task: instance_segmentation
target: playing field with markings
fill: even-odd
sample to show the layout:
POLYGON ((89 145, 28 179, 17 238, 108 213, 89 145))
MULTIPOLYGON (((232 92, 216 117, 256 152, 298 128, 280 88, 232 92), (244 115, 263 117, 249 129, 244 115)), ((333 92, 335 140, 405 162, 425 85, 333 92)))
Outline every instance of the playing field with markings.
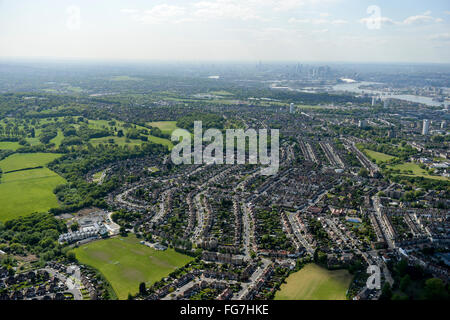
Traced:
POLYGON ((127 299, 129 293, 133 294, 137 293, 141 282, 145 282, 148 288, 153 283, 162 279, 178 268, 190 262, 194 258, 175 252, 172 248, 161 252, 141 244, 137 238, 132 234, 127 237, 122 237, 114 238, 92 242, 75 249, 74 251, 78 260, 82 263, 93 267, 100 271, 112 286, 119 299, 127 299))
POLYGON ((286 280, 287 283, 282 285, 280 291, 276 292, 275 300, 346 300, 346 294, 352 279, 352 275, 346 270, 340 270, 330 271, 314 264, 308 264, 299 271, 290 275, 286 280))

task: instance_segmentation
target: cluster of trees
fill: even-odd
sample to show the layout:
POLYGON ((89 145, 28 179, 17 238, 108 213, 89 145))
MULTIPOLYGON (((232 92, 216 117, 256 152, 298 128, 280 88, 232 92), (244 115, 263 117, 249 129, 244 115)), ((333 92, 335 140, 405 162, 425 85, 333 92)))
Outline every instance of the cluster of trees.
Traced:
POLYGON ((413 155, 417 154, 419 152, 414 148, 413 148, 405 143, 403 145, 401 148, 399 148, 390 144, 381 143, 383 144, 381 144, 375 143, 371 144, 366 144, 364 147, 367 149, 394 156, 401 159, 402 160, 406 160, 413 155))
POLYGON ((434 278, 419 266, 408 265, 407 260, 401 260, 392 266, 394 279, 395 281, 393 287, 386 283, 382 290, 381 300, 446 300, 450 298, 449 287, 440 278, 434 278))
POLYGON ((270 250, 284 250, 289 251, 293 250, 292 244, 288 238, 282 228, 280 217, 280 213, 276 209, 272 210, 262 209, 258 209, 256 212, 256 216, 258 223, 256 227, 257 231, 258 239, 258 245, 261 249, 270 250))
POLYGON ((57 241, 60 234, 67 231, 65 223, 61 220, 56 219, 51 213, 36 213, 35 214, 7 221, 4 224, 0 223, 0 249, 8 253, 21 255, 30 254, 38 255, 42 260, 47 261, 52 259, 62 254, 62 248, 57 241))
POLYGON ((442 191, 446 192, 441 197, 448 199, 450 195, 450 181, 446 180, 429 179, 422 177, 407 176, 399 175, 393 175, 389 177, 391 181, 405 185, 415 186, 416 188, 420 188, 424 190, 433 190, 442 191))
POLYGON ((195 121, 202 121, 202 128, 205 129, 211 128, 222 129, 224 128, 225 120, 222 116, 216 114, 208 113, 195 113, 187 116, 182 117, 178 119, 177 124, 178 127, 191 131, 193 130, 195 121))

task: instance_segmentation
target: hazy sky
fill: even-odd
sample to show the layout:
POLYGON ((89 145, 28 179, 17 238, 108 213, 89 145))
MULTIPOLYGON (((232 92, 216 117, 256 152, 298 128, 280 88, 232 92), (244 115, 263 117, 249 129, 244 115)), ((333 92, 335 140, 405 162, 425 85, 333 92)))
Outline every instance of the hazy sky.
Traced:
POLYGON ((368 0, 177 0, 169 1, 147 0, 0 0, 0 57, 13 57, 80 58, 114 60, 175 60, 179 61, 222 60, 234 60, 265 61, 272 60, 311 61, 416 62, 450 62, 450 1, 446 0, 368 0))

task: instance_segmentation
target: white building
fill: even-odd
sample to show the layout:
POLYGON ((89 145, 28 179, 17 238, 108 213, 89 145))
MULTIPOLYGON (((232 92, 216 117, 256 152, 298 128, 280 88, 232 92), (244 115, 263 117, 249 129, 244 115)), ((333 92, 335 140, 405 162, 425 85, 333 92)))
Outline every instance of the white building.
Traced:
POLYGON ((290 114, 293 114, 295 111, 295 106, 292 102, 290 105, 290 109, 289 110, 290 114))
POLYGON ((426 119, 425 120, 424 118, 423 123, 422 135, 428 135, 430 131, 430 120, 426 119))

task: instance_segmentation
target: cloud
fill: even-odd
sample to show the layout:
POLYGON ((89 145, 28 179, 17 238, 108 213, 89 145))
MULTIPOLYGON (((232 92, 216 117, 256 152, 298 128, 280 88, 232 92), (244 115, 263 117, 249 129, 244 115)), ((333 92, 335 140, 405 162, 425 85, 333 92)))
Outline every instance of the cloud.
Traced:
POLYGON ((432 16, 425 14, 422 15, 411 16, 407 18, 403 21, 404 26, 405 25, 414 25, 428 23, 432 22, 436 22, 437 23, 442 22, 442 19, 430 17, 432 16))
POLYGON ((359 22, 366 25, 372 24, 370 25, 381 25, 379 26, 388 25, 393 25, 398 24, 398 23, 391 19, 387 17, 383 17, 379 16, 381 17, 369 17, 360 19, 359 22))
POLYGON ((339 25, 346 24, 349 22, 348 21, 341 19, 330 20, 326 19, 301 19, 291 18, 287 21, 291 24, 308 24, 317 25, 326 24, 339 25))
POLYGON ((256 10, 250 6, 245 1, 227 0, 219 0, 215 1, 203 1, 194 3, 195 10, 194 11, 194 15, 201 18, 206 19, 238 19, 243 20, 262 19, 256 14, 256 10))
POLYGON ((368 17, 360 19, 359 22, 367 25, 372 24, 376 24, 381 26, 384 25, 392 25, 403 26, 418 25, 430 23, 440 23, 444 20, 440 18, 435 18, 431 16, 431 11, 427 11, 422 14, 408 17, 402 21, 396 21, 390 18, 381 16, 377 17, 368 17))
POLYGON ((163 4, 152 7, 154 8, 148 10, 142 11, 131 9, 125 9, 121 10, 122 12, 130 15, 136 21, 140 22, 144 24, 153 24, 174 23, 178 23, 183 22, 188 20, 185 18, 186 10, 184 7, 177 6, 164 4, 163 4))

